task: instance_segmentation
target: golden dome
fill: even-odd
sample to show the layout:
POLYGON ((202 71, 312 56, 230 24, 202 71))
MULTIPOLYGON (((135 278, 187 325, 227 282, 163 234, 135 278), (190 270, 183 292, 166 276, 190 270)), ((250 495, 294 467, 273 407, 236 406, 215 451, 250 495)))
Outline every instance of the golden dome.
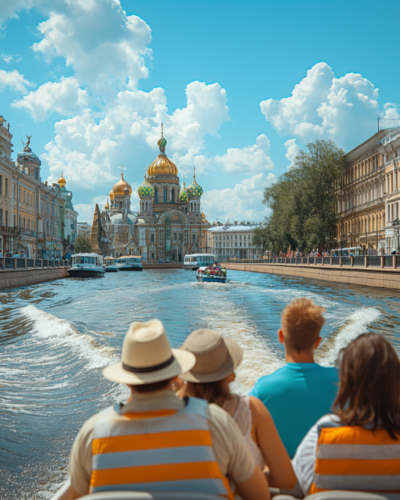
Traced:
POLYGON ((161 124, 161 137, 157 143, 160 149, 160 153, 155 161, 149 166, 148 171, 148 176, 161 175, 178 175, 178 170, 175 164, 166 156, 165 152, 165 148, 167 144, 166 140, 163 136, 163 124, 161 124))
POLYGON ((127 186, 129 190, 129 195, 133 194, 132 193, 132 189, 130 185, 124 180, 123 174, 121 171, 121 178, 113 187, 112 191, 114 195, 125 195, 124 191, 127 186))
POLYGON ((114 200, 114 195, 113 191, 110 191, 109 196, 111 200, 114 200))
POLYGON ((148 176, 160 175, 165 174, 178 176, 178 170, 175 164, 166 156, 160 154, 154 162, 149 166, 148 171, 148 176))
POLYGON ((61 176, 59 180, 58 179, 58 183, 61 188, 65 187, 66 183, 66 181, 63 176, 63 172, 61 172, 61 176))
POLYGON ((104 208, 107 210, 109 209, 109 203, 108 198, 107 196, 107 201, 104 208))

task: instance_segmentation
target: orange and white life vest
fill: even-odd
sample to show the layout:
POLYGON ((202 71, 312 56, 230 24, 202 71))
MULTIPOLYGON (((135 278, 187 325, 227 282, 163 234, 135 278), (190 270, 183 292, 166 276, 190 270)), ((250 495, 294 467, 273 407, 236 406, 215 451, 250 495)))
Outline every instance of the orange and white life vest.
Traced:
POLYGON ((90 487, 90 493, 117 490, 183 492, 202 492, 234 499, 228 480, 221 472, 214 453, 211 435, 206 414, 207 402, 196 398, 189 398, 185 408, 179 411, 167 409, 153 411, 121 413, 119 405, 106 411, 103 418, 95 424, 92 446, 92 469, 90 487))
POLYGON ((353 426, 343 425, 339 423, 322 423, 318 428, 319 436, 314 478, 309 494, 329 490, 350 490, 374 492, 400 492, 400 435, 396 436, 397 440, 392 439, 385 429, 370 430, 360 426, 353 426))

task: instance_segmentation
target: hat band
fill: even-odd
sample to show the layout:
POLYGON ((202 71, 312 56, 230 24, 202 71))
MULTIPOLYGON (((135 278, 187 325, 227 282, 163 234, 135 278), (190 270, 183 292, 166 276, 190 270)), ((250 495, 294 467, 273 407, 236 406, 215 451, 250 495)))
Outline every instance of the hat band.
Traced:
POLYGON ((134 373, 147 373, 157 371, 170 365, 174 360, 175 359, 173 355, 168 359, 168 360, 160 364, 146 367, 135 367, 127 365, 123 362, 122 365, 123 369, 134 373))

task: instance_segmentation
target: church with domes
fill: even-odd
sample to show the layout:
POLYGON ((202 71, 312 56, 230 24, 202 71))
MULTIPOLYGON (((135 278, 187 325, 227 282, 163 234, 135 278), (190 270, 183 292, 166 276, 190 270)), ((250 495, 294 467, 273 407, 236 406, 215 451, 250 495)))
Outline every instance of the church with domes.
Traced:
POLYGON ((121 179, 116 183, 111 191, 103 212, 96 207, 92 233, 92 245, 95 251, 114 256, 127 255, 140 255, 144 262, 183 262, 184 254, 206 251, 201 248, 201 243, 210 225, 201 210, 201 198, 203 190, 196 180, 195 169, 193 173, 193 181, 186 189, 185 182, 181 188, 177 167, 166 155, 167 140, 163 136, 163 130, 161 127, 161 137, 158 141, 159 153, 157 157, 148 168, 143 183, 138 187, 139 205, 137 212, 131 211, 131 198, 132 190, 121 171, 121 179))

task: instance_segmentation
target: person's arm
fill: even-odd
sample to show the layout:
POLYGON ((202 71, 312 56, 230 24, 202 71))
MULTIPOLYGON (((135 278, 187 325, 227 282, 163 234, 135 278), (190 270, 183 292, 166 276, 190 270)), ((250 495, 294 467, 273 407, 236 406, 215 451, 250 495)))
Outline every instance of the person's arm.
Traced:
POLYGON ((267 480, 261 470, 256 466, 253 475, 247 480, 241 483, 235 484, 238 490, 242 499, 243 500, 270 500, 270 494, 267 480))
POLYGON ((289 489, 294 488, 297 481, 289 456, 283 444, 271 415, 262 402, 258 399, 250 396, 250 407, 253 419, 253 428, 255 431, 256 441, 265 459, 267 465, 270 471, 269 480, 271 486, 280 488, 289 489))

